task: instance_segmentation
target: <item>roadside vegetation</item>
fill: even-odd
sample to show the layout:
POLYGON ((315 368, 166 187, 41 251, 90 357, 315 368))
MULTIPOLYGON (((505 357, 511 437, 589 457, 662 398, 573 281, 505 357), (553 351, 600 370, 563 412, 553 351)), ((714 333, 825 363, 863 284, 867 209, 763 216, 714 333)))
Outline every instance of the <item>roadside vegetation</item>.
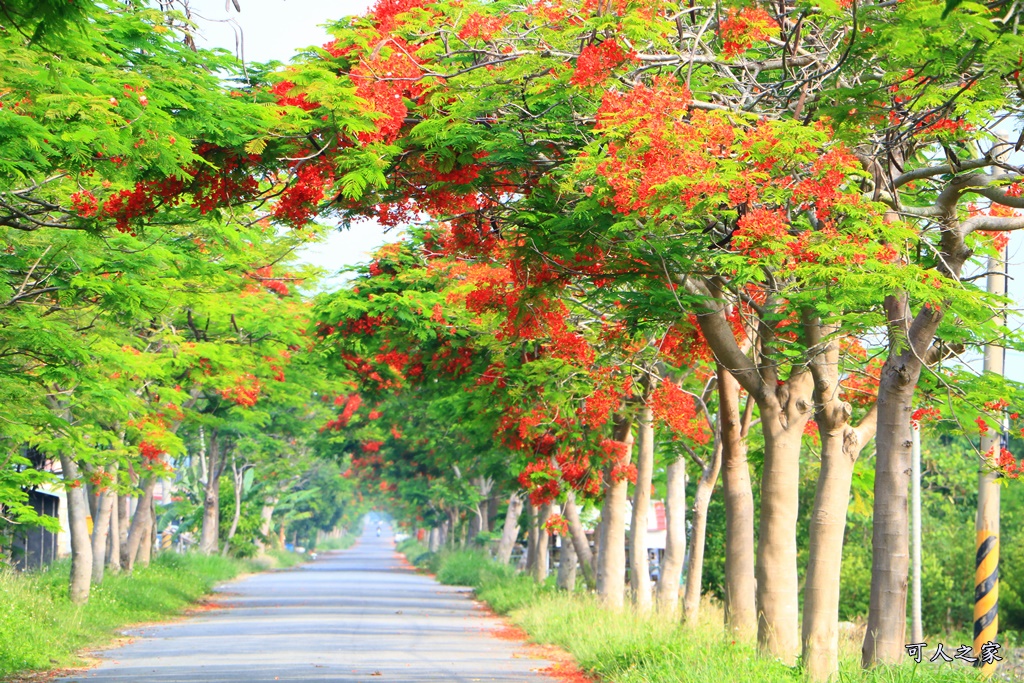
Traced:
MULTIPOLYGON (((618 615, 603 608, 595 596, 583 590, 568 592, 556 589, 553 577, 544 584, 537 584, 531 577, 490 559, 485 552, 452 550, 435 553, 411 539, 398 547, 413 564, 433 573, 442 584, 473 586, 477 597, 527 633, 533 642, 558 646, 571 654, 584 672, 608 683, 779 683, 804 680, 801 667, 789 667, 776 660, 758 657, 754 644, 735 641, 724 631, 721 605, 712 599, 704 606, 700 622, 691 626, 659 616, 641 616, 628 608, 618 615)), ((859 639, 840 638, 840 680, 844 683, 955 683, 981 680, 975 671, 961 662, 940 666, 925 661, 920 665, 885 666, 863 671, 859 665, 859 639)))

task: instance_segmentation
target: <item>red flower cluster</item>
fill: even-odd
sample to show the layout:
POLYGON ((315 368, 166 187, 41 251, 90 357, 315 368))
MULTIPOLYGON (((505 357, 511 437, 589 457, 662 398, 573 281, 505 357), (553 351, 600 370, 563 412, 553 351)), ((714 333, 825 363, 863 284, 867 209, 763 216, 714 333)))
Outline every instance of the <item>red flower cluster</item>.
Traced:
POLYGON ((544 505, 554 500, 561 492, 558 480, 558 472, 547 459, 529 463, 518 476, 518 481, 523 488, 529 491, 531 503, 536 506, 544 505))
POLYGON ((568 521, 560 514, 551 514, 545 522, 544 527, 548 532, 556 534, 564 538, 568 538, 569 532, 568 521))
POLYGON ((99 209, 99 205, 94 195, 88 191, 85 190, 76 192, 71 195, 72 208, 81 218, 90 218, 95 216, 99 209))
MULTIPOLYGON (((997 462, 997 466, 1004 476, 1015 479, 1019 477, 1024 470, 1024 466, 1020 466, 1012 454, 1005 448, 1000 448, 997 462)), ((993 446, 993 450, 990 453, 990 458, 996 447, 997 446, 993 446)))
POLYGON ((583 48, 577 60, 575 71, 570 79, 570 83, 581 86, 593 86, 601 84, 611 73, 614 69, 627 59, 627 54, 623 52, 621 48, 616 41, 613 39, 590 45, 583 48))
POLYGON ((223 389, 219 392, 224 399, 229 400, 240 406, 249 407, 254 406, 258 400, 262 387, 258 379, 250 373, 246 373, 239 377, 233 386, 223 389))
POLYGON ((318 206, 324 196, 326 186, 333 181, 334 175, 329 161, 322 160, 317 162, 305 164, 297 170, 295 181, 285 189, 273 210, 273 215, 295 227, 300 227, 309 222, 318 211, 318 206))
POLYGON ((479 39, 485 41, 490 41, 494 34, 500 30, 507 22, 507 15, 501 16, 484 16, 474 11, 466 20, 458 35, 462 39, 468 41, 474 39, 479 39))
POLYGON ((778 33, 779 27, 777 23, 765 10, 754 7, 746 7, 739 10, 730 9, 727 18, 722 21, 719 27, 719 34, 723 42, 723 54, 728 58, 736 56, 753 47, 754 43, 766 41, 778 33))
POLYGON ((709 439, 709 434, 704 431, 704 420, 698 416, 694 397, 689 393, 685 392, 674 382, 665 380, 661 383, 650 396, 650 404, 655 417, 665 423, 673 433, 673 438, 684 436, 699 444, 706 444, 709 439))
POLYGON ((923 407, 914 411, 911 416, 911 422, 914 427, 919 427, 922 422, 927 419, 940 419, 941 415, 940 411, 934 407, 923 407))
POLYGON ((142 441, 139 445, 139 451, 141 456, 148 461, 153 462, 159 461, 162 455, 166 453, 164 449, 147 441, 142 441))

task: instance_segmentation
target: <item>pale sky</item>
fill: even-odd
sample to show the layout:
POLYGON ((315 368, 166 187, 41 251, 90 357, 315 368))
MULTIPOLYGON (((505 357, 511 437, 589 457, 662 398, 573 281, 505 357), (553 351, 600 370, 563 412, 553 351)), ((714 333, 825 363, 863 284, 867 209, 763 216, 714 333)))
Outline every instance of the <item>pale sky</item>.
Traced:
MULTIPOLYGON (((238 0, 242 12, 236 12, 230 0, 189 0, 189 6, 202 32, 197 41, 202 47, 220 47, 237 52, 236 38, 240 35, 246 62, 289 61, 299 48, 326 43, 330 39, 321 25, 344 16, 364 13, 372 3, 368 0, 337 0, 330 2, 319 0, 238 0)), ((370 253, 383 244, 396 239, 395 230, 386 234, 377 223, 368 221, 353 225, 350 229, 331 232, 326 241, 309 246, 299 253, 300 261, 321 267, 332 275, 356 264, 368 261, 370 253)), ((341 284, 345 278, 334 276, 329 279, 328 286, 341 284)))

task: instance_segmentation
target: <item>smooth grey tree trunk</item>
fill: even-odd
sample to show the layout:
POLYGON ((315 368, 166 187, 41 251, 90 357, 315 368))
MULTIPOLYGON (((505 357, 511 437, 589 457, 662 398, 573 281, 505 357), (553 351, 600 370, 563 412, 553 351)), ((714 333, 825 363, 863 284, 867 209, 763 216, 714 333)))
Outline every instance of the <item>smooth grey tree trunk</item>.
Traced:
MULTIPOLYGON (((579 563, 579 570, 582 574, 588 589, 593 590, 597 587, 593 564, 594 560, 586 533, 580 520, 579 511, 575 502, 575 493, 570 489, 567 494, 565 503, 563 507, 563 514, 568 524, 570 533, 568 541, 574 546, 574 554, 579 563)), ((564 544, 567 539, 562 539, 564 544)))
POLYGON ((633 604, 637 612, 641 614, 650 611, 652 604, 652 591, 648 555, 647 534, 654 461, 654 437, 653 414, 650 404, 646 403, 642 408, 638 419, 637 460, 637 477, 634 491, 630 535, 629 563, 630 567, 630 591, 633 604))
POLYGON ((672 617, 678 610, 682 572, 686 556, 686 463, 684 459, 678 458, 666 464, 666 498, 665 502, 666 522, 666 546, 657 588, 656 597, 659 611, 667 617, 672 617))
POLYGON ((108 535, 108 544, 105 550, 106 554, 107 568, 111 573, 118 573, 120 569, 121 546, 120 541, 120 510, 122 497, 115 492, 110 492, 113 498, 108 535))
POLYGON ((501 538, 496 551, 496 561, 502 564, 508 564, 510 560, 512 551, 519 533, 519 525, 518 521, 523 505, 523 499, 517 492, 510 495, 501 538))
POLYGON ((131 523, 126 544, 122 548, 122 567, 131 573, 138 560, 144 537, 149 533, 149 516, 156 483, 155 479, 151 478, 143 482, 142 494, 139 499, 131 523))
POLYGON ((571 539, 562 537, 561 540, 561 545, 559 557, 559 565, 557 574, 556 585, 559 589, 571 592, 575 590, 578 559, 571 539))
POLYGON ((106 561, 106 552, 111 525, 111 520, 117 517, 113 514, 116 501, 116 495, 112 488, 99 493, 98 507, 98 515, 94 519, 92 539, 92 564, 91 581, 95 584, 102 583, 106 561))
MULTIPOLYGON (((721 439, 717 437, 710 461, 703 463, 702 471, 695 492, 693 523, 691 534, 692 541, 688 565, 684 599, 684 617, 689 624, 698 624, 702 593, 702 574, 706 540, 707 516, 711 496, 718 477, 722 459, 722 450, 721 439)), ((753 556, 751 547, 751 571, 753 567, 753 556)), ((753 587, 751 587, 751 602, 753 597, 753 587)))
POLYGON ((532 576, 537 583, 544 583, 549 573, 550 559, 549 555, 550 535, 545 525, 551 513, 552 503, 545 503, 538 508, 536 523, 536 545, 532 568, 532 576))
POLYGON ((68 487, 66 491, 72 562, 69 589, 70 600, 75 603, 85 603, 89 600, 92 568, 92 546, 88 528, 89 508, 78 467, 73 457, 62 453, 60 458, 64 480, 68 487))
POLYGON ((616 418, 614 435, 615 440, 626 444, 625 455, 619 463, 610 463, 606 469, 607 486, 606 490, 605 503, 602 509, 602 522, 605 527, 600 557, 599 596, 604 605, 613 610, 623 609, 625 599, 625 527, 626 505, 628 497, 628 480, 624 478, 616 481, 612 474, 615 464, 628 465, 632 454, 633 439, 631 418, 616 418))

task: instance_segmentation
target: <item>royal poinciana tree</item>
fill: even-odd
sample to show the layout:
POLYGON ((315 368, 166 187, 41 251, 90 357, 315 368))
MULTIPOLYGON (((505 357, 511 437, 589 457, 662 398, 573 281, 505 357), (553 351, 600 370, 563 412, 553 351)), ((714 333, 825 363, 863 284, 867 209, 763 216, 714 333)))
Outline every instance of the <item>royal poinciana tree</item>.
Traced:
MULTIPOLYGON (((229 54, 195 50, 182 14, 114 3, 24 3, 0 3, 0 48, 8 59, 0 79, 0 234, 4 274, 0 284, 0 389, 10 410, 0 430, 5 452, 0 497, 5 534, 35 519, 24 504, 26 487, 55 479, 50 470, 59 470, 67 495, 72 552, 71 599, 83 602, 104 572, 149 561, 155 521, 151 501, 157 480, 170 474, 171 459, 194 449, 197 424, 210 412, 229 413, 250 425, 259 422, 255 404, 286 379, 291 355, 305 353, 309 308, 300 289, 307 274, 290 267, 292 251, 321 233, 308 223, 320 198, 296 172, 311 143, 268 87, 253 88, 229 54), (129 515, 129 500, 140 498, 135 515, 129 515)), ((217 477, 207 481, 215 507, 217 477)))
MULTIPOLYGON (((715 357, 756 401, 766 445, 757 567, 758 638, 765 651, 792 662, 797 654, 796 480, 801 434, 814 417, 825 441, 815 519, 844 518, 850 465, 878 427, 872 600, 863 663, 894 662, 903 655, 907 562, 906 503, 912 397, 922 371, 943 360, 994 304, 964 276, 973 252, 987 249, 979 231, 1015 230, 1023 221, 1001 209, 970 215, 965 202, 973 195, 1002 207, 1024 206, 1014 184, 1020 173, 1006 157, 1014 142, 1001 139, 994 123, 1016 109, 1021 42, 1011 29, 1017 8, 959 8, 946 17, 930 2, 692 8, 650 3, 423 3, 381 2, 367 17, 337 23, 333 42, 302 57, 277 85, 281 101, 306 109, 323 145, 313 161, 335 180, 330 206, 395 224, 427 214, 448 220, 456 247, 468 255, 511 248, 523 281, 537 285, 547 270, 619 281, 659 278, 678 295, 679 308, 693 313, 715 357), (851 424, 852 410, 840 394, 840 340, 868 330, 882 330, 889 340, 879 379, 877 406, 851 424), (373 114, 375 129, 352 136, 331 123, 341 92, 353 92, 373 114), (746 353, 728 323, 729 310, 749 317, 755 337, 746 353)), ((835 672, 835 582, 843 524, 815 524, 803 645, 805 661, 816 679, 835 672)))

